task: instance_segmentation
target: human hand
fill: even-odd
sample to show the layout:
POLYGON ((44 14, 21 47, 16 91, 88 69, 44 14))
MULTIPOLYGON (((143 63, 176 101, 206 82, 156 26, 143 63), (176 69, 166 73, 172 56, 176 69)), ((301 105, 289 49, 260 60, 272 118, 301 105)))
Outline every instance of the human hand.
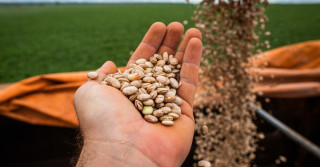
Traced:
POLYGON ((173 22, 166 27, 163 23, 156 22, 152 25, 148 31, 140 44, 129 60, 127 67, 138 59, 143 58, 148 59, 156 53, 160 54, 167 52, 174 55, 182 65, 180 76, 181 85, 176 93, 184 100, 181 106, 182 114, 175 122, 173 126, 164 126, 159 123, 154 124, 145 121, 132 102, 125 97, 120 91, 112 87, 100 84, 106 75, 117 71, 115 64, 108 60, 102 67, 97 70, 99 76, 97 80, 90 80, 79 88, 74 96, 74 104, 77 114, 82 134, 84 138, 84 144, 77 166, 161 166, 168 167, 181 165, 189 153, 192 142, 194 130, 193 103, 194 96, 198 79, 198 73, 202 50, 201 35, 200 31, 194 28, 188 30, 185 35, 176 53, 175 52, 179 44, 184 30, 183 25, 177 22, 173 22))

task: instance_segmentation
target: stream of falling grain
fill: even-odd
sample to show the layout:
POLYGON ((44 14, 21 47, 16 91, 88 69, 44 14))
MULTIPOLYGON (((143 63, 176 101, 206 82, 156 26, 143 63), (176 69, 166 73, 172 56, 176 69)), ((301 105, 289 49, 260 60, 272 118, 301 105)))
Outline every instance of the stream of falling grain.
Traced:
MULTIPOLYGON (((196 98, 201 107, 195 108, 196 130, 198 134, 205 133, 202 135, 197 135, 195 139, 197 146, 194 157, 197 161, 209 161, 213 167, 225 167, 252 166, 251 162, 255 157, 255 152, 257 148, 256 142, 259 138, 256 125, 253 122, 255 115, 248 105, 250 103, 256 103, 256 96, 252 91, 253 83, 259 80, 259 77, 249 76, 246 70, 250 65, 249 60, 254 55, 261 52, 262 47, 270 48, 268 40, 259 44, 259 37, 262 33, 268 20, 264 13, 265 9, 264 7, 268 5, 268 1, 252 0, 241 0, 235 1, 231 0, 227 1, 203 0, 197 7, 194 13, 193 19, 196 23, 196 27, 201 30, 204 40, 204 46, 201 69, 200 81, 201 91, 196 98)), ((199 163, 193 166, 201 166, 199 163)))

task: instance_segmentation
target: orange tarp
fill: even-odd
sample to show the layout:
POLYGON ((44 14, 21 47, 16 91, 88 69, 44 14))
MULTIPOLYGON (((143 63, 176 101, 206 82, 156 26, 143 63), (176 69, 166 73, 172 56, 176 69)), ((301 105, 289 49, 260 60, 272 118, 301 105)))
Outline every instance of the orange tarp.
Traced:
POLYGON ((290 98, 302 98, 320 95, 320 41, 310 41, 282 47, 268 51, 258 56, 262 56, 263 57, 259 60, 254 61, 254 64, 259 67, 261 67, 264 63, 268 63, 267 64, 266 68, 260 68, 256 68, 258 75, 263 77, 263 81, 255 85, 254 92, 263 92, 263 95, 267 97, 290 98))
MULTIPOLYGON (((86 77, 87 72, 73 72, 71 73, 63 73, 42 75, 29 78, 18 82, 0 91, 0 114, 8 117, 33 124, 53 126, 70 127, 77 127, 78 123, 72 101, 73 95, 78 87, 88 80, 86 77)), ((287 46, 268 51, 263 53, 260 60, 256 60, 254 63, 258 67, 253 70, 265 79, 263 81, 255 85, 254 92, 263 92, 264 96, 268 97, 291 98, 316 96, 320 96, 320 41, 310 41, 287 46), (260 68, 264 62, 268 62, 267 68, 260 68)))

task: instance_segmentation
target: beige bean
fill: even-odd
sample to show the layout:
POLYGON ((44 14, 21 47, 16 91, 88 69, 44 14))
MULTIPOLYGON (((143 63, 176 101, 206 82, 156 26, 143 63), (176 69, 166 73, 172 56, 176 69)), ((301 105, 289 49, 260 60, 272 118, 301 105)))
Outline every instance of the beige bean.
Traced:
POLYGON ((157 88, 162 87, 163 87, 163 84, 161 83, 154 83, 154 86, 155 84, 157 88))
POLYGON ((205 136, 208 132, 208 127, 205 125, 203 125, 200 129, 200 131, 201 135, 205 136))
POLYGON ((152 115, 145 115, 144 118, 145 120, 151 123, 155 123, 158 122, 158 118, 152 115))
POLYGON ((120 74, 115 73, 113 76, 113 78, 114 78, 118 79, 124 77, 120 74))
POLYGON ((153 68, 146 68, 145 71, 145 73, 152 73, 153 72, 153 68))
POLYGON ((148 68, 152 68, 154 66, 152 62, 148 61, 144 64, 146 64, 148 68))
POLYGON ((135 105, 136 109, 141 110, 143 109, 143 105, 141 101, 137 100, 135 100, 135 105))
POLYGON ((163 67, 163 71, 167 73, 170 73, 171 71, 171 67, 168 65, 164 65, 163 67))
POLYGON ((129 96, 129 100, 133 102, 136 100, 137 94, 137 93, 134 94, 129 96))
POLYGON ((157 66, 153 68, 153 71, 156 72, 163 72, 163 68, 161 66, 157 66))
POLYGON ((126 70, 122 75, 123 77, 127 77, 129 74, 126 70))
POLYGON ((164 100, 164 96, 162 95, 158 95, 155 99, 155 103, 162 103, 164 100))
POLYGON ((173 121, 169 120, 163 120, 161 123, 164 125, 169 126, 171 126, 175 123, 173 121))
POLYGON ((118 80, 120 83, 127 82, 131 82, 126 78, 118 78, 118 80))
POLYGON ((146 73, 145 76, 146 77, 153 77, 153 73, 151 71, 150 73, 146 73))
POLYGON ((147 60, 143 58, 139 59, 136 61, 136 64, 142 64, 146 63, 147 60))
POLYGON ((206 160, 202 160, 198 162, 198 167, 211 167, 211 163, 208 161, 206 160))
POLYGON ((176 94, 176 89, 171 89, 168 91, 173 92, 174 92, 175 96, 176 94))
POLYGON ((149 92, 149 93, 155 90, 156 90, 157 86, 158 85, 152 84, 147 87, 147 92, 149 92))
MULTIPOLYGON (((125 72, 129 74, 133 73, 136 69, 130 67, 130 68, 125 71, 125 72)), ((131 66, 133 64, 128 65, 131 66)))
POLYGON ((147 93, 146 89, 142 88, 139 88, 138 92, 141 94, 148 94, 148 91, 147 93))
POLYGON ((118 89, 120 88, 121 84, 116 78, 111 78, 110 81, 110 85, 118 89))
MULTIPOLYGON (((121 74, 123 78, 124 76, 126 79, 127 75, 129 75, 131 70, 134 70, 130 68, 128 69, 127 69, 121 74)), ((109 75, 110 75, 110 74, 109 73, 109 75)))
POLYGON ((134 67, 138 65, 135 64, 131 64, 130 63, 129 68, 136 68, 134 67))
POLYGON ((108 82, 104 81, 102 81, 101 84, 104 85, 109 85, 108 82))
POLYGON ((157 81, 164 84, 167 80, 167 78, 163 76, 157 76, 156 79, 157 81))
POLYGON ((127 78, 131 81, 138 80, 140 80, 142 77, 140 73, 132 73, 134 74, 129 74, 127 78))
POLYGON ((160 66, 160 67, 164 66, 166 62, 163 60, 159 60, 156 64, 156 66, 160 66))
POLYGON ((151 99, 147 99, 149 100, 143 101, 143 103, 144 105, 149 106, 154 106, 155 105, 153 100, 151 99))
POLYGON ((148 86, 152 84, 150 83, 142 83, 141 88, 147 89, 148 86))
POLYGON ((176 97, 174 96, 165 96, 164 101, 165 102, 167 103, 168 101, 170 103, 175 101, 176 99, 176 97))
POLYGON ((109 76, 106 76, 103 81, 105 81, 109 83, 110 85, 110 79, 113 77, 109 76))
POLYGON ((133 71, 136 73, 138 73, 142 76, 140 77, 145 77, 145 72, 138 69, 133 71))
POLYGON ((149 61, 150 59, 150 63, 151 62, 154 64, 156 64, 158 60, 157 59, 156 57, 150 57, 149 61))
POLYGON ((176 97, 174 103, 180 106, 181 105, 183 101, 182 100, 179 96, 174 96, 176 97))
POLYGON ((163 103, 156 103, 156 108, 160 108, 164 107, 165 104, 163 103))
POLYGON ((173 65, 177 65, 178 64, 178 60, 176 58, 173 58, 169 59, 170 64, 173 65))
POLYGON ((158 59, 156 60, 162 60, 164 58, 159 54, 154 54, 154 57, 158 59))
POLYGON ((176 66, 169 64, 169 65, 171 68, 172 69, 176 69, 176 66))
POLYGON ((161 71, 159 72, 157 72, 153 73, 153 77, 155 77, 155 78, 159 76, 166 76, 166 73, 161 71))
POLYGON ((155 99, 157 96, 157 92, 155 90, 150 93, 150 97, 151 99, 155 99))
POLYGON ((87 77, 93 80, 97 79, 98 77, 98 73, 96 72, 89 72, 87 75, 87 77))
POLYGON ((145 69, 149 67, 145 64, 140 64, 137 66, 143 67, 141 68, 145 69))
POLYGON ((154 116, 159 117, 163 116, 164 112, 160 109, 156 110, 154 110, 153 113, 154 116))
POLYGON ((139 94, 137 97, 138 100, 143 101, 149 100, 151 96, 148 94, 139 94))
POLYGON ((123 89, 131 85, 127 82, 123 82, 121 87, 120 90, 123 91, 123 89))
POLYGON ((173 68, 172 73, 179 73, 181 71, 178 69, 174 69, 173 68))
POLYGON ((171 108, 173 108, 174 104, 175 103, 166 103, 165 106, 171 108))
POLYGON ((165 95, 166 96, 175 96, 176 95, 174 91, 173 92, 171 88, 165 95))
POLYGON ((166 82, 164 83, 163 84, 167 86, 168 85, 170 84, 170 80, 167 76, 166 78, 166 82))
POLYGON ((175 113, 176 114, 181 115, 181 109, 175 108, 173 109, 171 109, 171 113, 175 113))
POLYGON ((147 90, 143 88, 139 88, 138 91, 139 94, 148 94, 147 90))
POLYGON ((170 113, 167 115, 173 117, 174 120, 179 118, 179 115, 175 113, 170 113))
POLYGON ((169 56, 167 52, 164 52, 162 56, 163 56, 163 60, 167 62, 169 60, 169 56))
POLYGON ((129 86, 127 87, 122 90, 123 94, 127 95, 131 95, 136 93, 138 90, 139 89, 134 86, 129 86))
POLYGON ((179 83, 175 80, 177 79, 171 78, 170 79, 170 84, 173 88, 177 89, 179 87, 179 83))
POLYGON ((136 81, 133 81, 129 84, 132 86, 136 86, 134 87, 140 88, 142 84, 141 80, 134 80, 136 81))
POLYGON ((133 69, 136 70, 144 71, 144 68, 143 68, 138 65, 134 64, 134 65, 133 69))
POLYGON ((173 117, 168 115, 164 115, 159 118, 161 122, 162 121, 164 120, 168 120, 172 121, 173 119, 173 117))
POLYGON ((170 108, 173 109, 177 109, 178 108, 179 109, 180 108, 177 104, 173 103, 166 103, 165 106, 170 108))
POLYGON ((143 80, 143 82, 152 83, 153 83, 157 80, 153 77, 144 77, 143 80))
POLYGON ((167 107, 162 107, 161 109, 164 113, 165 114, 166 114, 171 112, 171 108, 167 107))
POLYGON ((164 94, 168 92, 169 90, 166 88, 157 88, 156 90, 158 94, 164 94))

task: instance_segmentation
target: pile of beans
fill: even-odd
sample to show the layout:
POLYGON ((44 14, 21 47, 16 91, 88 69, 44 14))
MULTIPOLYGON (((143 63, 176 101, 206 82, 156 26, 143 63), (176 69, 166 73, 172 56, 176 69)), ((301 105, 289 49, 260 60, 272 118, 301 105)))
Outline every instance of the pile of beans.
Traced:
MULTIPOLYGON (((160 122, 164 125, 174 125, 174 120, 178 119, 181 114, 181 108, 179 107, 182 103, 182 99, 176 94, 177 90, 181 84, 179 81, 179 77, 181 66, 177 59, 165 52, 163 55, 155 54, 148 60, 144 59, 138 59, 134 64, 130 64, 129 68, 122 73, 120 70, 116 73, 107 75, 101 83, 102 84, 111 86, 118 89, 135 105, 136 109, 142 113, 145 120, 152 123, 160 122)), ((92 79, 93 74, 89 72, 88 77, 92 79)))

